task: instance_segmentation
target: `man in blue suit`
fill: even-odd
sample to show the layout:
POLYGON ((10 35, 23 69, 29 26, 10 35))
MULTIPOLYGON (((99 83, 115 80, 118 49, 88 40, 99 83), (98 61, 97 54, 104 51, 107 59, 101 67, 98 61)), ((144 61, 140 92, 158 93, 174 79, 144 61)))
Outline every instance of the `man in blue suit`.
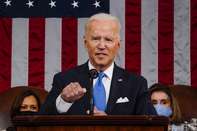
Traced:
MULTIPOLYGON (((49 94, 46 100, 41 109, 41 113, 48 114, 57 114, 80 115, 85 115, 90 113, 90 97, 91 91, 89 87, 90 83, 89 70, 96 69, 99 73, 101 72, 105 75, 101 80, 100 85, 101 83, 104 91, 94 91, 93 95, 100 95, 100 97, 97 101, 103 101, 102 105, 104 105, 102 110, 97 104, 96 100, 98 96, 93 96, 95 104, 93 110, 93 115, 152 115, 156 114, 154 109, 150 101, 147 86, 147 81, 143 77, 132 74, 121 68, 116 65, 114 61, 115 57, 119 50, 120 46, 120 25, 119 20, 115 17, 108 14, 101 13, 93 16, 88 20, 85 26, 84 44, 89 56, 89 60, 84 64, 67 71, 58 73, 54 76, 52 89, 49 94), (103 96, 101 96, 101 92, 105 92, 103 96)), ((93 90, 97 89, 95 86, 99 78, 93 79, 93 90)))

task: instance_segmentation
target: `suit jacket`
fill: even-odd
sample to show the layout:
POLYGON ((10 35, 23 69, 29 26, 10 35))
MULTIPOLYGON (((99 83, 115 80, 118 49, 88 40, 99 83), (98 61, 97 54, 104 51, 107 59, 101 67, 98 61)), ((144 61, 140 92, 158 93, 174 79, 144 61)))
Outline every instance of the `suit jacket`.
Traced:
MULTIPOLYGON (((150 114, 155 115, 156 113, 150 101, 150 100, 147 87, 147 82, 143 77, 139 76, 129 73, 116 65, 114 67, 113 73, 110 90, 109 98, 107 104, 106 110, 105 112, 109 115, 148 115, 150 114), (120 103, 116 101, 121 97, 123 98, 127 98, 129 100, 126 102, 120 103)), ((90 83, 89 74, 88 62, 84 64, 77 67, 66 72, 62 72, 58 73, 54 76, 52 89, 49 94, 44 104, 42 105, 41 110, 41 114, 58 114, 56 107, 56 99, 59 95, 64 87, 70 83, 71 82, 79 82, 79 83, 82 87, 87 89, 87 93, 80 99, 74 102, 67 112, 67 113, 64 114, 73 115, 86 115, 87 111, 90 107, 89 97, 90 93, 89 87, 90 83)))

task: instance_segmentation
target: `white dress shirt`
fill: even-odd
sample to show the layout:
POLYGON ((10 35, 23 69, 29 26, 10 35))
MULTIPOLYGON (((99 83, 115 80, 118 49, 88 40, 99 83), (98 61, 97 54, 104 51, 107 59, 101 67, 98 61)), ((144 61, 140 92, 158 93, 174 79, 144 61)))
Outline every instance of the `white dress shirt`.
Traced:
MULTIPOLYGON (((103 78, 102 81, 104 85, 106 94, 106 104, 109 98, 109 95, 111 83, 113 72, 114 67, 114 63, 112 63, 110 67, 105 70, 104 72, 106 76, 106 77, 103 78)), ((61 98, 61 94, 57 97, 56 102, 56 106, 57 110, 59 113, 63 113, 67 112, 73 103, 69 103, 65 101, 61 98)), ((89 62, 88 63, 89 70, 94 69, 96 68, 89 62)), ((93 80, 93 84, 94 86, 96 82, 98 78, 97 78, 93 80)))

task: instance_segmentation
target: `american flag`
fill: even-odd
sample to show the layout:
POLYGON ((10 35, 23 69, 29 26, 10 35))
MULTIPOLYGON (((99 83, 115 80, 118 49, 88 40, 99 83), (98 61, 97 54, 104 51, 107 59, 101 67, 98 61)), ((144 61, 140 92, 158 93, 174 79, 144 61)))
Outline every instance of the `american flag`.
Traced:
POLYGON ((53 76, 54 74, 60 71, 66 70, 80 64, 86 62, 88 57, 83 44, 84 24, 90 15, 100 12, 108 12, 118 17, 122 25, 121 36, 121 48, 115 62, 122 67, 134 73, 143 75, 148 81, 149 86, 157 82, 168 84, 185 84, 197 87, 197 0, 45 0, 41 1, 35 0, 1 0, 0 3, 0 81, 0 92, 15 86, 23 85, 38 86, 50 92, 53 76))

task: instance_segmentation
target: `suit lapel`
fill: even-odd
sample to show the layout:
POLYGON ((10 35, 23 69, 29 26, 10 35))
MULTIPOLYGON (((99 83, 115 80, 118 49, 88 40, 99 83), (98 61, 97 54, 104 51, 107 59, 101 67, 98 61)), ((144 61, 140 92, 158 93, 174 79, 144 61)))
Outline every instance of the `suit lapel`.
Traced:
POLYGON ((89 73, 88 63, 85 63, 82 67, 81 69, 80 67, 77 75, 79 76, 77 76, 81 86, 83 87, 81 88, 86 88, 87 92, 83 97, 82 99, 82 103, 86 104, 85 105, 85 108, 88 109, 89 109, 90 106, 89 103, 90 105, 89 101, 90 97, 89 99, 90 95, 90 88, 89 90, 90 86, 90 81, 89 76, 88 72, 89 73))
POLYGON ((89 73, 88 75, 89 72, 88 65, 87 61, 84 65, 83 64, 81 68, 79 68, 78 75, 77 73, 78 77, 78 81, 79 80, 81 85, 83 86, 81 87, 88 89, 88 85, 90 84, 89 77, 89 73))
POLYGON ((110 92, 108 101, 106 111, 107 114, 111 114, 109 113, 113 111, 112 110, 114 107, 116 103, 116 101, 119 97, 120 95, 121 87, 123 87, 123 77, 120 69, 115 65, 113 73, 113 75, 111 83, 110 92))

